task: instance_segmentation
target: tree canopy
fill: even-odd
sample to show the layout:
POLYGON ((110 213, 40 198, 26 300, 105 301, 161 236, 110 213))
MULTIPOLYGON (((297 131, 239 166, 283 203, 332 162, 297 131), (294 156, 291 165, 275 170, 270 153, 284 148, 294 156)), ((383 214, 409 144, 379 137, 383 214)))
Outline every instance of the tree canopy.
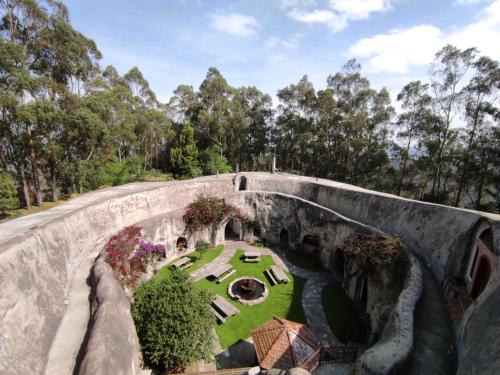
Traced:
POLYGON ((496 212, 500 212, 500 175, 499 104, 500 72, 499 63, 473 48, 462 50, 449 44, 437 52, 427 80, 408 82, 393 103, 387 89, 375 89, 364 75, 359 61, 350 60, 338 71, 326 77, 326 88, 317 91, 306 75, 297 82, 278 90, 274 107, 272 97, 255 87, 233 87, 216 67, 210 67, 198 89, 180 83, 167 104, 160 102, 138 66, 121 75, 112 66, 100 67, 101 53, 94 42, 72 27, 65 4, 56 0, 29 1, 0 0, 0 168, 13 179, 19 206, 30 208, 32 204, 41 205, 44 199, 58 200, 60 196, 84 192, 105 185, 114 185, 144 179, 148 173, 173 173, 179 178, 236 171, 270 170, 273 156, 277 156, 277 168, 286 172, 332 179, 415 199, 496 212))

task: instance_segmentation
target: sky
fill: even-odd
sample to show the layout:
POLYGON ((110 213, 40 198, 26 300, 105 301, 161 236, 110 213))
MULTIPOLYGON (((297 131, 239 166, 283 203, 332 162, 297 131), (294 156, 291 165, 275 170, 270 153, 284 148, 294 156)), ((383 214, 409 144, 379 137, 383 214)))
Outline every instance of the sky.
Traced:
POLYGON ((377 90, 386 87, 394 99, 404 85, 414 79, 428 80, 429 66, 436 52, 449 42, 460 48, 476 47, 484 54, 500 61, 500 0, 225 0, 65 0, 70 12, 71 22, 75 28, 95 41, 103 56, 100 65, 112 64, 122 75, 135 66, 139 68, 161 101, 167 102, 179 84, 188 84, 198 89, 209 67, 217 67, 232 87, 255 86, 272 96, 276 106, 276 94, 278 90, 298 81, 307 74, 316 90, 325 89, 327 77, 338 72, 348 59, 355 58, 362 64, 363 73, 377 90))

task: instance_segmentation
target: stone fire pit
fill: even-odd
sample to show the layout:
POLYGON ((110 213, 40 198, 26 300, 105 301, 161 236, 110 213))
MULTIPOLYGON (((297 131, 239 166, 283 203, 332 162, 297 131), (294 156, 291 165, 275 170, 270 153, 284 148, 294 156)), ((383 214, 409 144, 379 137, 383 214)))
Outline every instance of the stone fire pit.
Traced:
POLYGON ((228 295, 234 300, 246 305, 253 305, 258 304, 262 302, 267 298, 268 294, 268 290, 266 284, 258 279, 253 277, 248 276, 244 276, 236 279, 229 284, 228 289, 228 295))

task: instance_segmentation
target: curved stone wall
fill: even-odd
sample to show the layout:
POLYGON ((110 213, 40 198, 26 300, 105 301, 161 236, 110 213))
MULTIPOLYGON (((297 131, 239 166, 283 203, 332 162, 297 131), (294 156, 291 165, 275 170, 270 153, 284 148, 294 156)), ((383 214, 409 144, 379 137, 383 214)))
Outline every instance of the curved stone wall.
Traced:
MULTIPOLYGON (((448 260, 469 245, 467 238, 479 219, 487 217, 493 228, 496 255, 498 261, 500 242, 500 216, 413 201, 330 181, 289 175, 261 173, 245 173, 246 185, 233 182, 235 174, 164 183, 131 184, 88 194, 48 211, 0 224, 0 283, 2 290, 0 302, 0 374, 37 373, 72 373, 90 319, 89 288, 86 281, 98 252, 110 236, 125 226, 143 222, 147 236, 156 241, 163 239, 168 249, 172 247, 180 229, 178 219, 160 219, 163 215, 180 210, 202 193, 237 200, 252 194, 237 194, 239 198, 231 198, 241 186, 247 190, 282 194, 300 198, 339 213, 335 233, 324 226, 327 237, 322 239, 329 249, 342 241, 350 232, 352 219, 390 234, 396 234, 429 265, 440 280, 444 278, 448 260), (169 222, 152 223, 155 220, 175 220, 169 222), (168 223, 172 224, 172 229, 167 234, 168 223)), ((500 363, 490 355, 500 336, 500 322, 490 317, 499 307, 499 272, 495 271, 485 290, 466 313, 457 331, 459 354, 459 373, 464 374, 472 368, 478 373, 491 374, 500 372, 500 363), (485 332, 492 336, 490 341, 485 341, 485 332), (481 360, 481 365, 470 364, 481 360)), ((291 241, 300 240, 308 227, 289 227, 291 241)), ((279 223, 279 212, 268 211, 275 223, 279 223)), ((327 262, 327 252, 320 252, 322 262, 327 262)), ((322 215, 317 215, 315 221, 321 227, 322 215)), ((253 198, 244 203, 250 206, 258 201, 253 198)))
POLYGON ((405 285, 391 314, 385 326, 381 337, 377 343, 364 352, 357 362, 357 374, 377 375, 388 374, 397 369, 401 369, 411 354, 413 345, 414 310, 422 292, 422 273, 417 259, 410 255, 411 266, 405 285))
POLYGON ((74 373, 82 375, 105 375, 109 374, 122 375, 133 375, 140 374, 141 356, 141 351, 135 327, 130 312, 130 304, 121 285, 116 281, 111 268, 106 262, 104 254, 97 258, 92 270, 90 277, 92 291, 91 296, 91 315, 88 328, 74 373))

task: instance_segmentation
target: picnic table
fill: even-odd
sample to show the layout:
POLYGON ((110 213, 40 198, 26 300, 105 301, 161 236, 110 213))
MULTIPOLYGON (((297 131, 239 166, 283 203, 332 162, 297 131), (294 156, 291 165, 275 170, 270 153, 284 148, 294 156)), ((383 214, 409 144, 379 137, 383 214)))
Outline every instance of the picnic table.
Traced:
POLYGON ((186 257, 182 257, 171 264, 171 267, 174 268, 186 269, 192 265, 192 262, 190 258, 186 257))
POLYGON ((289 280, 288 277, 283 270, 279 267, 275 265, 273 265, 268 269, 263 272, 268 276, 271 281, 272 285, 275 285, 279 283, 288 283, 289 280))
POLYGON ((231 275, 236 272, 232 265, 228 264, 222 264, 214 269, 211 274, 212 277, 216 279, 217 283, 219 283, 223 281, 231 275))
POLYGON ((245 251, 244 254, 244 261, 247 262, 258 262, 262 259, 259 258, 261 254, 257 251, 245 251))
POLYGON ((227 318, 234 315, 238 314, 240 311, 230 303, 226 299, 219 295, 216 295, 212 302, 210 307, 212 311, 218 320, 223 324, 227 318))

